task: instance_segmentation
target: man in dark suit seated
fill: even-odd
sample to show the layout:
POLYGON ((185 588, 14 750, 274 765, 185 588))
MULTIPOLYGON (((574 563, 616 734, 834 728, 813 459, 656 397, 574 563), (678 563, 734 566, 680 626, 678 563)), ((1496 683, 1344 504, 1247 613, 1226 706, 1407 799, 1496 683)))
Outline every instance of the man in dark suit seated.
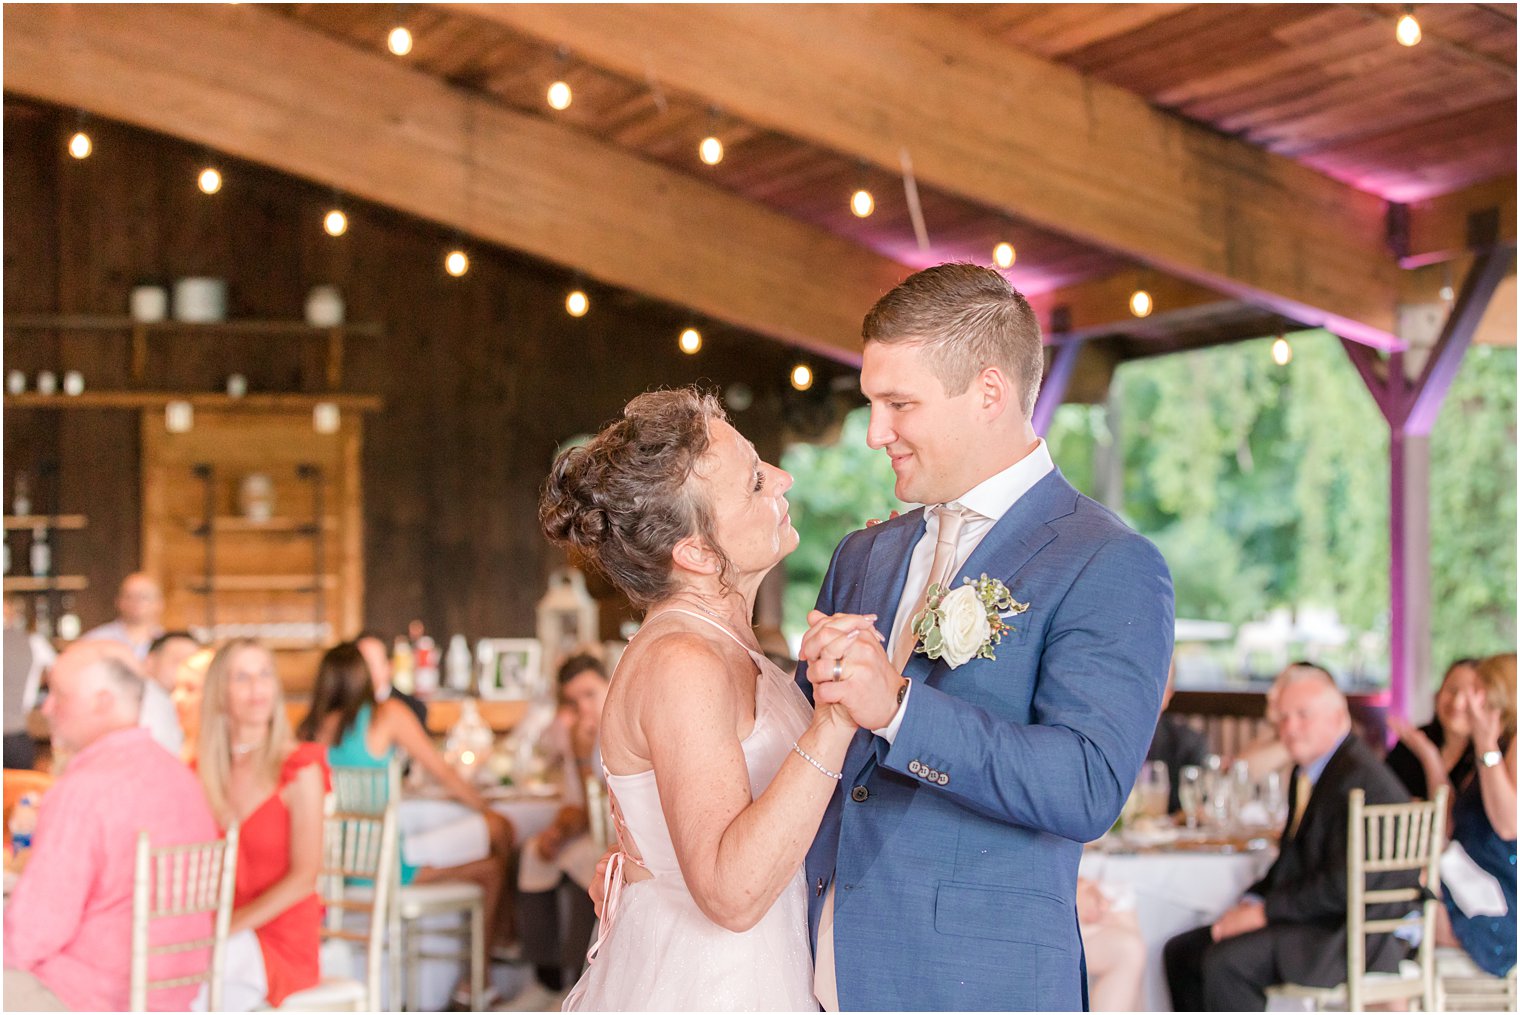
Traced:
POLYGON ((375 631, 365 630, 354 640, 370 671, 377 703, 393 697, 405 704, 416 716, 423 729, 427 730, 427 705, 417 698, 394 687, 392 683, 393 671, 388 644, 382 636, 375 631))
POLYGON ((1186 765, 1204 765, 1209 753, 1206 735, 1166 712, 1174 695, 1175 657, 1169 669, 1167 683, 1163 694, 1162 709, 1147 755, 1146 761, 1163 761, 1167 766, 1169 785, 1168 813, 1173 814, 1180 810, 1179 785, 1181 769, 1186 765))
MULTIPOLYGON (((1355 787, 1365 790, 1367 804, 1406 802, 1407 792, 1387 767, 1353 734, 1346 700, 1327 673, 1316 667, 1304 667, 1280 690, 1276 723, 1279 737, 1295 764, 1289 798, 1289 815, 1277 861, 1243 899, 1213 924, 1176 936, 1165 947, 1165 964, 1175 1011, 1264 1011, 1267 987, 1284 982, 1330 987, 1345 981, 1346 965, 1347 850, 1349 794, 1355 787)), ((1404 943, 1388 934, 1369 939, 1367 968, 1392 972, 1407 951, 1404 943)), ((1371 919, 1397 918, 1407 906, 1392 905, 1370 910, 1371 919)))

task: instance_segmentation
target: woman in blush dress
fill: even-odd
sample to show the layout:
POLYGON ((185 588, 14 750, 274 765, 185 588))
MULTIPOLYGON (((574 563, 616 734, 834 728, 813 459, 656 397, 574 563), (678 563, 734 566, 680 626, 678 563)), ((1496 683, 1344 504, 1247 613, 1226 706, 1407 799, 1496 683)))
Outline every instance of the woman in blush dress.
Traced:
POLYGON ((565 1002, 565 1010, 815 1010, 802 861, 825 812, 855 726, 827 705, 814 711, 794 682, 762 653, 750 623, 756 592, 764 576, 798 545, 784 494, 792 482, 785 472, 763 462, 710 396, 685 389, 640 395, 588 445, 567 450, 556 460, 539 511, 546 535, 597 565, 646 615, 613 674, 602 721, 602 758, 618 820, 621 849, 609 867, 604 922, 587 970, 565 1002))

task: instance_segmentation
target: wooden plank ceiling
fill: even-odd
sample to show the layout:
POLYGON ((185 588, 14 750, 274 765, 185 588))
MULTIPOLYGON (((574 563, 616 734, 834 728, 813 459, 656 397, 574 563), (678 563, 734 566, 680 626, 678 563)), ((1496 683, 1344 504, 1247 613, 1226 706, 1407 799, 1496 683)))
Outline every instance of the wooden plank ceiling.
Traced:
MULTIPOLYGON (((537 5, 298 4, 268 7, 296 27, 406 66, 465 94, 559 127, 842 241, 866 255, 911 268, 954 258, 988 263, 994 243, 1015 242, 1019 258, 1008 274, 1048 315, 1058 307, 1082 335, 1126 341, 1125 355, 1247 338, 1267 327, 1338 321, 1370 344, 1390 344, 1395 302, 1424 297, 1431 277, 1414 282, 1382 240, 1384 202, 1415 202, 1415 237, 1439 236, 1444 248, 1407 264, 1461 257, 1468 215, 1497 205, 1500 241, 1514 243, 1516 7, 1509 4, 1418 5, 1425 41, 1411 49, 1398 45, 1392 32, 1401 4, 989 4, 883 9, 862 15, 863 33, 942 23, 941 37, 965 48, 945 54, 944 65, 991 66, 999 53, 1026 76, 1048 66, 1052 88, 1075 81, 1091 102, 1117 109, 1133 95, 1153 110, 1141 125, 1154 145, 1187 148, 1185 166, 1223 173, 1235 194, 1248 183, 1264 193, 1247 208, 1224 207, 1225 254, 1215 257, 1200 242, 1153 254, 1119 222, 1110 234, 1102 217, 1063 232, 1063 217, 1011 206, 995 183, 962 186, 953 178, 950 143, 920 154, 917 193, 931 246, 919 249, 898 159, 852 143, 848 98, 860 75, 838 75, 833 134, 804 121, 809 109, 778 117, 717 72, 687 83, 651 38, 634 57, 583 20, 581 33, 562 27, 597 14, 537 5), (1143 327, 1124 314, 1123 288, 1132 277, 1165 297, 1143 327), (387 32, 401 22, 414 33, 414 51, 399 59, 384 52, 387 32), (575 101, 562 112, 547 107, 544 90, 557 78, 571 83, 575 101), (876 195, 876 214, 860 220, 848 211, 849 194, 862 185, 876 195), (710 133, 724 140, 725 159, 712 168, 697 160, 697 143, 710 133), (1293 241, 1279 246, 1270 229, 1244 221, 1266 209, 1293 241), (1326 209, 1297 217, 1344 222, 1293 221, 1294 200, 1326 209), (730 96, 729 109, 715 107, 716 95, 730 96)), ((1069 133, 1123 137, 1122 125, 1071 122, 1069 133)), ((752 313, 739 324, 797 342, 796 325, 771 330, 752 313)), ((648 9, 648 17, 715 17, 719 9, 696 7, 676 16, 648 9)), ((1127 152, 1114 150, 1113 180, 1125 183, 1127 152)), ((812 85, 828 83, 831 66, 811 66, 812 85)), ((677 303, 678 286, 645 293, 677 303)), ((605 11, 636 22, 640 7, 605 11)), ((838 348, 837 334, 818 342, 838 348)))

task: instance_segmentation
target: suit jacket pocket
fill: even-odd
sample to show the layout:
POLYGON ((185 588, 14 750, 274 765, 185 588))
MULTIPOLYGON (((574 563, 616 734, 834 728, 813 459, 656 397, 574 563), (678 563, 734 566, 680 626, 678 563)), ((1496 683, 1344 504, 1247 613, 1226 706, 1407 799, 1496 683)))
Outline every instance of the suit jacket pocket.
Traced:
POLYGON ((935 908, 935 930, 943 934, 1009 941, 1059 948, 1067 947, 1069 934, 1074 932, 1076 922, 1072 905, 1051 894, 1036 891, 944 882, 938 886, 935 908))

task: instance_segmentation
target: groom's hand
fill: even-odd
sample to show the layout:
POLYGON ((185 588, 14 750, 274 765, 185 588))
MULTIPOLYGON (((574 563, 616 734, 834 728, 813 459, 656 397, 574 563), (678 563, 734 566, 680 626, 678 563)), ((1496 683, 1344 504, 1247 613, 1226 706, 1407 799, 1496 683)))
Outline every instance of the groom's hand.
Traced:
POLYGON ((807 676, 813 685, 815 701, 844 706, 857 726, 870 730, 886 727, 896 714, 898 694, 906 679, 894 669, 886 655, 882 637, 875 627, 875 617, 845 614, 826 615, 816 610, 809 614, 810 629, 802 639, 799 655, 808 665, 807 676))

